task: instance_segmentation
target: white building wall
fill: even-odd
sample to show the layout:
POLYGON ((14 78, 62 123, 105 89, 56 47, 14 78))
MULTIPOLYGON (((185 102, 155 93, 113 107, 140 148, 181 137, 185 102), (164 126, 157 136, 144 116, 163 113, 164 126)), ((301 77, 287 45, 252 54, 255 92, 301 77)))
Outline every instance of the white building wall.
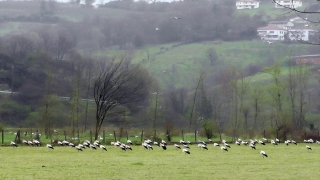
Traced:
POLYGON ((302 2, 301 1, 293 0, 295 1, 289 0, 279 0, 275 2, 278 2, 276 3, 275 4, 275 8, 284 8, 283 6, 291 8, 297 8, 302 6, 302 2), (281 5, 278 5, 279 4, 281 5))
POLYGON ((236 4, 236 8, 239 9, 252 9, 259 8, 259 2, 255 1, 237 1, 236 4))
POLYGON ((289 33, 288 36, 290 40, 298 40, 309 41, 309 32, 311 31, 307 30, 292 29, 287 32, 289 33))
POLYGON ((284 40, 284 36, 286 33, 286 31, 284 30, 258 30, 258 35, 261 36, 261 40, 268 40, 277 41, 281 40, 280 41, 284 40))

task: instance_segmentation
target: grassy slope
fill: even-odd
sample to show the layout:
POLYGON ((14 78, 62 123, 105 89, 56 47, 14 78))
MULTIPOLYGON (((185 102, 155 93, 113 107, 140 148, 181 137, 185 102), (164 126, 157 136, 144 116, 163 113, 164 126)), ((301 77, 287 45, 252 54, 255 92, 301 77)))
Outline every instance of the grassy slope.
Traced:
POLYGON ((265 146, 258 145, 257 150, 252 150, 248 147, 242 146, 238 147, 233 145, 229 152, 222 152, 219 148, 209 144, 209 150, 205 151, 201 150, 194 145, 190 149, 191 155, 185 155, 179 150, 174 149, 172 145, 169 146, 167 151, 162 151, 159 147, 155 147, 153 151, 144 150, 141 146, 134 146, 133 151, 127 152, 121 152, 117 147, 107 147, 108 151, 104 152, 100 149, 96 151, 91 149, 87 149, 83 152, 78 153, 70 147, 57 147, 52 151, 44 147, 37 148, 31 147, 20 147, 16 148, 8 147, 3 147, 0 149, 2 157, 0 167, 0 179, 90 179, 258 179, 316 179, 320 176, 319 167, 320 158, 319 153, 320 149, 319 145, 312 145, 313 151, 307 151, 304 144, 286 146, 282 144, 275 148, 269 144, 265 146), (269 158, 262 158, 259 152, 262 148, 269 156, 269 158))
POLYGON ((250 64, 262 64, 268 62, 268 55, 275 59, 286 57, 293 53, 306 54, 305 45, 300 44, 294 45, 277 44, 269 45, 267 43, 259 41, 239 41, 237 42, 224 42, 220 44, 217 44, 213 42, 206 42, 189 44, 173 47, 172 44, 157 46, 147 47, 138 51, 135 56, 133 62, 137 63, 140 62, 156 77, 162 85, 169 84, 173 84, 178 87, 193 87, 195 84, 201 70, 205 70, 208 78, 212 74, 229 66, 234 66, 240 68, 244 68, 250 64), (218 56, 218 60, 214 66, 211 66, 206 51, 210 48, 214 48, 217 52, 218 56), (147 51, 149 51, 151 58, 147 61, 147 51), (173 67, 175 67, 175 72, 173 72, 173 67))

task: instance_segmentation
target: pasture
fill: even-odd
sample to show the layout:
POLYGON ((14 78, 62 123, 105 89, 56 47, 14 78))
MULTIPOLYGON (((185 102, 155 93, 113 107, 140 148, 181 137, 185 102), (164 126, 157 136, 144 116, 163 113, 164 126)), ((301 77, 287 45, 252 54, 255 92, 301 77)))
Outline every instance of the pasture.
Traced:
POLYGON ((308 144, 314 150, 307 150, 305 142, 297 145, 290 144, 289 146, 282 144, 275 146, 269 143, 265 146, 261 145, 257 145, 257 150, 253 150, 248 146, 231 144, 231 147, 228 152, 224 152, 218 147, 214 147, 211 142, 208 146, 208 150, 202 150, 195 144, 190 146, 190 150, 191 154, 184 154, 181 150, 177 149, 172 145, 168 145, 168 150, 163 150, 159 147, 153 146, 154 150, 147 150, 140 146, 132 146, 133 151, 122 151, 118 147, 112 146, 106 146, 108 151, 88 149, 84 149, 83 152, 77 152, 77 150, 71 147, 61 146, 55 146, 55 150, 47 149, 44 144, 42 147, 31 147, 20 145, 16 148, 10 147, 0 147, 1 163, 0 179, 317 179, 320 175, 320 146, 317 144, 308 144), (264 150, 268 154, 269 158, 264 158, 259 154, 260 150, 264 150))

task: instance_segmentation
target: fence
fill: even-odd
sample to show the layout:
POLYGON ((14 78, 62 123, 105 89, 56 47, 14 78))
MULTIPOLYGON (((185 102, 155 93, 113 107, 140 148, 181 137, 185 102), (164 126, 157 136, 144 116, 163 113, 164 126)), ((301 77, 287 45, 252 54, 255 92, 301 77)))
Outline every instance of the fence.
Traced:
MULTIPOLYGON (((85 140, 90 140, 92 143, 94 139, 92 130, 80 133, 78 129, 76 135, 72 135, 72 133, 65 131, 51 132, 45 137, 37 130, 33 134, 32 130, 28 132, 29 131, 24 131, 18 130, 14 133, 5 130, 1 130, 1 141, 2 145, 5 144, 10 144, 11 141, 13 141, 20 144, 22 139, 28 140, 33 139, 48 143, 58 143, 56 142, 64 140, 75 143, 81 143, 85 140)), ((146 134, 144 130, 141 130, 140 139, 138 135, 129 135, 128 131, 125 131, 125 134, 121 133, 117 134, 115 130, 107 136, 105 131, 102 132, 102 136, 98 136, 98 140, 105 144, 114 141, 123 141, 123 138, 132 140, 136 144, 141 144, 145 139, 149 139, 155 141, 161 141, 162 138, 169 142, 182 140, 185 141, 185 139, 196 142, 199 140, 207 141, 206 137, 200 136, 198 132, 195 129, 194 133, 188 133, 188 137, 186 139, 184 130, 181 130, 181 133, 173 137, 172 136, 170 131, 168 130, 164 135, 160 133, 159 136, 156 130, 151 133, 146 134)), ((231 137, 225 137, 226 141, 233 142, 237 139, 237 134, 235 130, 234 130, 231 137)), ((264 131, 260 134, 264 137, 266 137, 266 130, 262 130, 264 131)), ((305 132, 304 139, 308 138, 308 134, 305 132)), ((216 141, 220 141, 222 140, 221 136, 218 140, 217 138, 216 141)), ((320 138, 319 134, 319 130, 317 133, 319 138, 320 138)))

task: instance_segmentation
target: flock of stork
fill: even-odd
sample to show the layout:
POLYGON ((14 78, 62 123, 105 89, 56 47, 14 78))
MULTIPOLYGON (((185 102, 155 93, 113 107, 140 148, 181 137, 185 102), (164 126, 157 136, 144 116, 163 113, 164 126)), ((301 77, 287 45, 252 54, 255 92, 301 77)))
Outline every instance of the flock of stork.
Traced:
MULTIPOLYGON (((78 151, 82 151, 87 148, 90 148, 96 150, 99 148, 105 151, 108 149, 97 140, 92 143, 90 141, 86 140, 81 144, 76 145, 65 140, 63 141, 52 142, 60 146, 70 146, 74 148, 78 151)), ((240 145, 248 146, 253 149, 256 149, 256 144, 265 145, 269 142, 265 137, 263 140, 254 140, 250 139, 249 141, 244 141, 240 139, 236 140, 234 145, 242 146, 240 145)), ((147 150, 153 150, 153 145, 160 147, 164 150, 168 150, 167 149, 168 144, 163 140, 160 142, 152 141, 147 139, 142 143, 142 147, 147 150)), ((187 154, 191 154, 190 149, 191 141, 186 141, 180 140, 179 143, 173 144, 174 149, 181 149, 183 153, 187 154)), ((117 147, 123 151, 132 150, 131 146, 133 143, 128 139, 126 143, 122 143, 119 141, 115 142, 111 142, 110 146, 111 145, 117 147)), ((224 140, 222 140, 222 144, 218 144, 210 139, 207 141, 214 146, 219 147, 223 151, 228 152, 228 149, 232 147, 224 140)), ((28 146, 41 146, 40 141, 34 139, 31 141, 23 140, 22 143, 28 146)), ((198 147, 204 150, 208 150, 208 146, 206 142, 198 140, 198 147)), ((315 143, 320 145, 320 141, 311 139, 307 139, 309 140, 304 140, 304 143, 311 144, 315 143)), ((287 140, 283 143, 288 146, 290 143, 297 145, 297 142, 293 140, 287 140)), ((272 145, 276 146, 280 143, 279 139, 269 141, 272 145)), ((265 151, 261 150, 260 153, 263 158, 268 156, 265 151)), ((47 144, 46 147, 53 150, 54 146, 50 144, 47 144)), ((19 147, 15 142, 11 141, 11 145, 14 147, 19 147)), ((312 150, 311 146, 306 145, 306 150, 312 150)))

